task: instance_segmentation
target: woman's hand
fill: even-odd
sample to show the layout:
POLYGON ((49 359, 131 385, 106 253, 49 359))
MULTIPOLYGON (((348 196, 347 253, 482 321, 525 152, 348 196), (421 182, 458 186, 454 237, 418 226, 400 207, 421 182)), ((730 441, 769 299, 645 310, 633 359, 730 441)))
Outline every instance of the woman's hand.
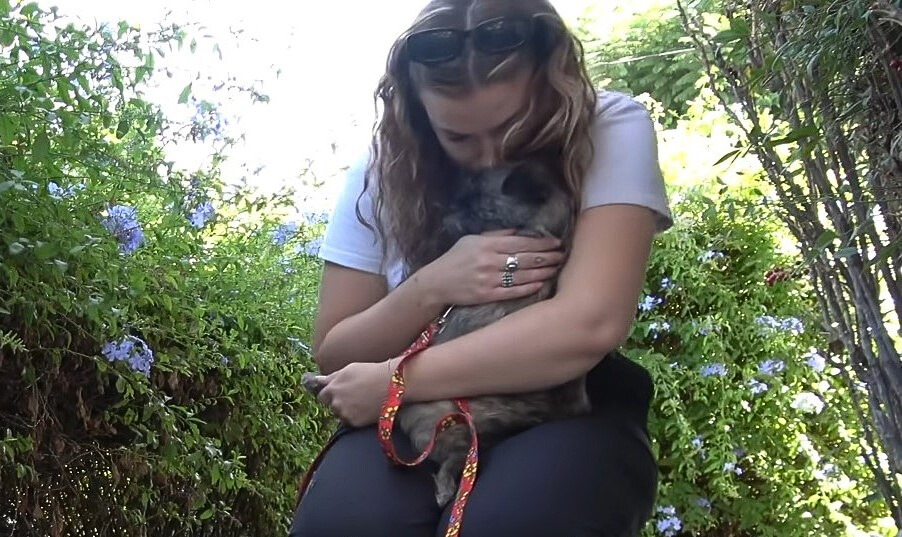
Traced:
POLYGON ((559 240, 554 238, 538 238, 513 235, 512 229, 462 237, 449 251, 419 271, 418 275, 440 304, 471 305, 523 297, 539 291, 543 283, 557 273, 563 258, 559 240), (519 264, 517 270, 513 272, 513 285, 506 288, 502 286, 502 276, 509 256, 516 256, 519 264))
POLYGON ((324 404, 341 420, 354 427, 364 427, 377 422, 383 404, 387 398, 389 381, 397 361, 391 360, 387 362, 376 363, 370 362, 353 362, 329 375, 316 377, 319 390, 317 397, 324 404))

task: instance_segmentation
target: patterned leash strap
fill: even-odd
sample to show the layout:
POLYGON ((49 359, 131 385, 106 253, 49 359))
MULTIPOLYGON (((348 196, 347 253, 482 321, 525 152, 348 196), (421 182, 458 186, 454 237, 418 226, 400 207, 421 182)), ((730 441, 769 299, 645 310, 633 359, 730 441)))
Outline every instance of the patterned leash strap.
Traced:
POLYGON ((451 309, 450 307, 440 319, 430 324, 412 345, 402 354, 390 382, 388 397, 381 411, 378 424, 379 440, 385 454, 395 464, 406 466, 414 466, 423 462, 432 453, 438 434, 457 423, 466 424, 469 428, 471 440, 460 482, 451 510, 445 537, 457 537, 460 531, 464 508, 475 483, 478 465, 478 439, 475 425, 468 403, 465 399, 455 399, 454 402, 458 410, 443 417, 436 424, 431 440, 423 452, 412 461, 405 461, 397 454, 392 438, 395 417, 402 403, 405 387, 403 372, 407 362, 430 345, 436 334, 441 331, 445 318, 451 309))

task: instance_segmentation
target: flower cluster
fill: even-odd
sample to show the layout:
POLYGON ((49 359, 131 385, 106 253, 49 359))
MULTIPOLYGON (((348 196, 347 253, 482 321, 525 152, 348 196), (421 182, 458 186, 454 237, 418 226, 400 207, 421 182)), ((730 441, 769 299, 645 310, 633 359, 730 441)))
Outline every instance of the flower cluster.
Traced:
POLYGON ((777 360, 769 359, 760 363, 758 369, 760 374, 768 376, 773 376, 784 371, 785 369, 785 363, 781 360, 777 360))
POLYGON ((805 357, 806 362, 811 369, 818 373, 823 372, 826 368, 826 359, 821 355, 814 349, 811 349, 809 353, 805 357))
POLYGON ((682 528, 682 521, 677 517, 675 507, 671 506, 663 506, 658 508, 658 512, 659 518, 656 523, 657 531, 664 537, 675 537, 682 528))
POLYGON ((710 261, 714 259, 720 259, 726 256, 721 252, 710 250, 703 253, 698 256, 697 260, 701 262, 706 262, 710 261))
POLYGON ((101 223, 105 229, 115 236, 118 241, 123 252, 128 253, 132 253, 138 249, 144 241, 144 234, 137 216, 137 210, 133 207, 122 205, 117 205, 112 207, 108 211, 108 216, 101 223))
POLYGON ((326 224, 329 219, 329 213, 325 212, 309 212, 304 215, 304 220, 306 225, 311 226, 321 224, 326 224))
POLYGON ((810 414, 818 414, 824 409, 824 403, 816 394, 809 392, 803 392, 795 396, 795 397, 791 404, 791 407, 802 412, 810 414))
POLYGON ((322 238, 316 238, 299 247, 297 252, 312 257, 316 257, 319 253, 319 251, 322 245, 322 238))
POLYGON ((154 361, 153 352, 146 343, 137 337, 129 335, 118 341, 111 341, 105 344, 102 349, 102 353, 110 362, 125 361, 135 370, 149 376, 151 367, 154 361))
POLYGON ((652 310, 656 307, 663 303, 663 298, 647 295, 639 304, 639 308, 644 312, 648 312, 652 310))
POLYGON ((804 325, 800 319, 794 317, 778 318, 768 315, 757 317, 756 322, 759 324, 772 331, 784 331, 796 334, 800 334, 804 332, 804 325))
POLYGON ((284 246, 298 231, 298 224, 295 222, 287 222, 289 223, 282 224, 273 232, 273 243, 278 246, 284 246))
POLYGON ((715 363, 706 365, 701 368, 701 376, 706 377, 716 376, 723 377, 727 375, 727 369, 725 365, 721 363, 715 363))
POLYGON ((215 217, 216 213, 215 209, 210 201, 204 201, 193 208, 188 215, 188 219, 191 225, 196 228, 199 229, 203 228, 207 223, 215 217))
POLYGON ((54 182, 50 182, 47 186, 48 191, 51 196, 58 198, 65 198, 73 196, 77 192, 85 189, 85 185, 81 183, 69 186, 64 188, 54 182))
POLYGON ((747 382, 747 386, 753 395, 757 395, 767 391, 769 388, 767 384, 762 382, 755 379, 751 379, 747 382))

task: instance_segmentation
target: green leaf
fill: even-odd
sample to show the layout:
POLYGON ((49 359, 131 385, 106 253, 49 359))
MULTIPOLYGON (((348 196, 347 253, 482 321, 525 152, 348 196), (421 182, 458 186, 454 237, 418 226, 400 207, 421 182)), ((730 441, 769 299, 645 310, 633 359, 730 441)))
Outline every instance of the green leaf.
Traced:
POLYGON ((715 162, 714 166, 716 166, 738 155, 741 151, 737 149, 729 152, 721 157, 717 162, 715 162))
POLYGON ((9 189, 17 183, 14 181, 6 181, 2 183, 0 183, 0 193, 2 193, 9 189))
POLYGON ((823 232, 817 239, 814 246, 814 250, 819 251, 823 250, 824 248, 835 240, 839 238, 838 234, 832 229, 828 229, 823 232))
POLYGON ((805 138, 816 137, 819 131, 816 126, 812 125, 805 126, 795 129, 782 138, 777 139, 769 142, 771 146, 776 146, 794 142, 801 140, 805 138))
POLYGON ((846 258, 851 257, 860 253, 857 247, 847 247, 841 249, 836 252, 835 257, 838 258, 846 258))
POLYGON ((32 155, 35 160, 39 162, 44 162, 48 160, 50 149, 50 140, 45 132, 41 132, 35 139, 32 145, 32 155))
POLYGON ((187 102, 192 90, 192 84, 194 83, 190 83, 184 87, 179 96, 178 101, 179 104, 183 104, 187 102))
POLYGON ((122 138, 128 133, 130 129, 130 125, 128 121, 123 117, 119 122, 117 127, 116 134, 117 138, 122 138))

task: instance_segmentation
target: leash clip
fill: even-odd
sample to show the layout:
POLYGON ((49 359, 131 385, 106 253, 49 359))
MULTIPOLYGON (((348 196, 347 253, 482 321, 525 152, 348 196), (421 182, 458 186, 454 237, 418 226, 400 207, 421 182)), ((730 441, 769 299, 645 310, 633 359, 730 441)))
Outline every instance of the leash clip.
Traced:
POLYGON ((445 327, 447 320, 448 316, 455 307, 454 305, 450 305, 445 311, 435 322, 438 327, 436 334, 437 335, 442 333, 445 327))

